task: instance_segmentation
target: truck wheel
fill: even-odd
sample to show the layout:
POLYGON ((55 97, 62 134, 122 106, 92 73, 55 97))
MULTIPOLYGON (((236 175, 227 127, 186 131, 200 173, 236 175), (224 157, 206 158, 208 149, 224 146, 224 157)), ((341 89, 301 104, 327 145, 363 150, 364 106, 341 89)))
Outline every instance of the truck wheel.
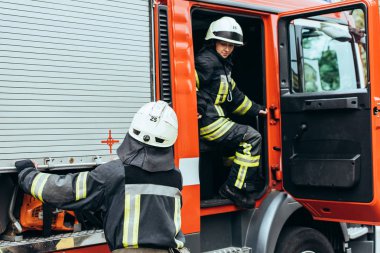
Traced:
POLYGON ((279 238, 276 248, 275 253, 335 253, 329 241, 323 234, 316 230, 311 228, 303 227, 290 227, 282 231, 279 238))

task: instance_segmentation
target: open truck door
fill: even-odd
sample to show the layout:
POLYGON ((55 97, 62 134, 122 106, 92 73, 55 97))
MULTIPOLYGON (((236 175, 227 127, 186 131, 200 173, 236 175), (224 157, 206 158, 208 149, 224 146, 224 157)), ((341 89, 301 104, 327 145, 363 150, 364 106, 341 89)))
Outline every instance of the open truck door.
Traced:
POLYGON ((279 44, 281 96, 283 183, 285 190, 309 210, 315 219, 380 225, 380 187, 379 162, 380 156, 376 146, 380 144, 380 129, 378 108, 380 95, 379 88, 379 63, 379 11, 376 1, 362 0, 354 0, 281 13, 279 17, 279 44))

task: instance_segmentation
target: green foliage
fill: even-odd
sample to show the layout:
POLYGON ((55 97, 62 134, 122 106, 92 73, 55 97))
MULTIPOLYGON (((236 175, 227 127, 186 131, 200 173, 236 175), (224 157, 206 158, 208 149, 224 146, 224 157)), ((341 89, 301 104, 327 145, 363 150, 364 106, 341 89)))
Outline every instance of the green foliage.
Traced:
POLYGON ((322 52, 322 55, 318 63, 319 63, 319 67, 322 89, 325 90, 335 90, 339 89, 340 85, 340 79, 338 65, 338 60, 336 51, 331 50, 327 50, 322 52))

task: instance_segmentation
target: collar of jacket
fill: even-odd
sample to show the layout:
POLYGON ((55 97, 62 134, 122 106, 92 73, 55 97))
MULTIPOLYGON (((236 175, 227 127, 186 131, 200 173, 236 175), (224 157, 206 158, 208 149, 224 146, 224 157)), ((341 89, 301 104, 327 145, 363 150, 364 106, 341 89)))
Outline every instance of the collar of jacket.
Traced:
POLYGON ((164 148, 155 147, 141 143, 133 138, 127 133, 123 141, 117 150, 117 153, 121 161, 126 165, 133 165, 150 172, 166 171, 174 169, 174 156, 172 147, 164 148))
POLYGON ((224 58, 214 49, 216 48, 211 47, 206 49, 218 58, 217 59, 222 63, 222 65, 226 66, 230 68, 233 66, 232 55, 232 54, 226 58, 224 58))

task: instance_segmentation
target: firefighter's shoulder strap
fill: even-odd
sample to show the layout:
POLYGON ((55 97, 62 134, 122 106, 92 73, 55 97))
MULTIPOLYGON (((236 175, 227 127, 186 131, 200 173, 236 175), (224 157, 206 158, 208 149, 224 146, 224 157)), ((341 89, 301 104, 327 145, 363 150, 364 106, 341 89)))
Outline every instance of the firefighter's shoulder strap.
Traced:
POLYGON ((46 203, 44 203, 42 204, 43 218, 43 235, 44 237, 48 237, 52 235, 52 228, 53 212, 54 208, 50 205, 46 203))

